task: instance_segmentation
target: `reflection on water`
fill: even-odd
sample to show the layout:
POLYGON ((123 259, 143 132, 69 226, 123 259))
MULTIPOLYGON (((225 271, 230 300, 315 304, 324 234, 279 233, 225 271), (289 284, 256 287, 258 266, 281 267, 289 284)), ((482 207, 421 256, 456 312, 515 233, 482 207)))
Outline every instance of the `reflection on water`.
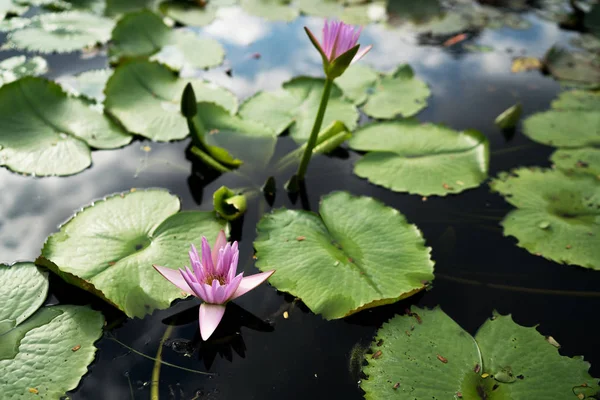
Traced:
MULTIPOLYGON (((594 345, 594 331, 585 325, 600 307, 599 276, 591 271, 552 263, 516 247, 512 238, 503 238, 498 223, 510 208, 501 197, 490 193, 487 185, 447 198, 429 198, 393 193, 353 176, 352 167, 358 155, 341 151, 330 157, 317 157, 309 167, 306 200, 312 210, 318 210, 319 197, 334 190, 349 190, 355 194, 373 196, 398 209, 421 228, 433 252, 437 276, 433 290, 394 305, 365 311, 344 320, 325 321, 266 284, 240 298, 226 316, 229 321, 211 342, 197 343, 196 300, 181 301, 169 310, 159 311, 144 319, 122 320, 114 310, 108 318, 115 326, 110 335, 133 349, 154 358, 168 324, 175 325, 163 350, 163 360, 183 367, 217 374, 209 377, 162 365, 159 385, 161 399, 282 399, 330 398, 361 399, 356 373, 350 373, 353 350, 368 344, 380 323, 412 304, 439 305, 472 334, 494 310, 512 314, 519 324, 540 324, 541 333, 551 335, 563 345, 563 355, 583 354, 593 364, 592 375, 600 374, 600 348, 594 345)), ((475 53, 430 46, 418 46, 417 35, 405 30, 391 31, 380 25, 366 27, 362 42, 375 44, 365 62, 382 71, 390 71, 401 63, 410 63, 420 77, 430 84, 433 94, 428 108, 418 115, 419 120, 445 123, 456 129, 477 128, 488 136, 492 145, 491 175, 518 165, 549 165, 547 159, 552 149, 532 143, 519 132, 513 137, 505 137, 493 124, 495 116, 519 100, 524 105, 524 116, 547 108, 560 85, 537 72, 511 74, 512 57, 524 54, 539 57, 554 43, 567 43, 573 34, 560 31, 557 26, 530 13, 523 15, 532 25, 525 32, 510 29, 484 30, 475 37, 476 43, 494 47, 491 53, 475 53)), ((137 141, 120 150, 93 152, 93 167, 73 177, 35 179, 0 170, 0 263, 35 259, 46 237, 79 208, 109 194, 134 188, 163 187, 182 198, 182 209, 212 209, 212 192, 222 185, 238 186, 235 174, 215 175, 184 156, 189 140, 164 144, 137 141)), ((233 8, 225 10, 218 20, 201 31, 220 40, 228 51, 225 66, 196 74, 232 89, 242 100, 260 90, 272 90, 297 74, 321 76, 320 58, 304 35, 303 25, 319 31, 321 18, 301 18, 291 23, 267 23, 233 8)), ((148 399, 154 362, 140 356, 106 337, 98 343, 98 357, 72 399, 148 399)), ((268 203, 259 198, 251 201, 242 223, 234 225, 234 237, 240 240, 240 268, 253 274, 252 243, 260 214, 269 211, 268 203)), ((53 78, 107 65, 103 56, 82 60, 75 55, 48 57, 53 78)), ((51 302, 75 302, 108 308, 92 297, 53 278, 51 302)), ((300 207, 300 200, 294 205, 282 188, 287 176, 276 176, 278 190, 273 207, 300 207)), ((283 154, 293 146, 289 138, 278 145, 278 154, 283 154)))

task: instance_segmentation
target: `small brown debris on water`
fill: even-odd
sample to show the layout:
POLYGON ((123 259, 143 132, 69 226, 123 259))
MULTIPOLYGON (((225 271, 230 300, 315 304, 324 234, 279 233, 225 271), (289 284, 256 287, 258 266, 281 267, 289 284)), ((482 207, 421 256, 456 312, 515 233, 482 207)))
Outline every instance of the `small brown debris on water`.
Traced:
POLYGON ((445 364, 448 363, 448 359, 438 354, 437 355, 438 360, 445 364))
POLYGON ((379 350, 375 352, 372 356, 373 359, 379 359, 381 357, 382 353, 382 352, 383 351, 379 350))
POLYGON ((303 241, 307 238, 304 236, 297 236, 296 239, 298 241, 303 241))
POLYGON ((421 202, 425 202, 429 199, 425 196, 424 197, 423 196, 421 200, 423 201, 421 202))
POLYGON ((395 390, 397 390, 400 385, 399 381, 398 383, 397 381, 393 386, 392 388, 395 390))
POLYGON ((553 346, 557 348, 559 348, 562 346, 551 336, 547 336, 546 339, 547 342, 553 346))
POLYGON ((568 244, 566 247, 566 249, 571 249, 572 247, 572 245, 568 244))
POLYGON ((73 351, 71 352, 75 352, 78 351, 81 347, 81 345, 78 345, 74 346, 71 350, 73 351))
POLYGON ((411 334, 408 330, 404 332, 406 333, 406 335, 410 337, 411 335, 411 334))
POLYGON ((252 256, 253 260, 256 260, 257 258, 256 254, 255 254, 252 256))
POLYGON ((589 166, 590 165, 586 162, 579 160, 578 162, 577 160, 576 166, 580 168, 588 168, 589 166))
POLYGON ((133 193, 137 191, 137 188, 131 188, 130 191, 130 193, 133 193))
POLYGON ((449 190, 453 190, 453 187, 449 186, 447 183, 443 183, 443 185, 442 185, 444 189, 449 190))
POLYGON ((376 346, 380 347, 381 345, 382 347, 383 341, 384 343, 383 339, 379 339, 376 344, 376 346))
POLYGON ((577 396, 577 398, 582 400, 585 399, 585 395, 583 393, 579 393, 577 396))
POLYGON ((38 394, 39 392, 39 390, 35 388, 29 388, 28 391, 33 394, 38 394))
POLYGON ((252 54, 251 57, 251 58, 255 59, 259 59, 261 58, 261 54, 257 52, 256 52, 252 54))
POLYGON ((478 364, 476 364, 474 370, 475 373, 479 373, 481 369, 481 366, 478 364))
POLYGON ((353 258, 349 257, 348 258, 348 262, 353 263, 354 262, 353 258))
POLYGON ((114 261, 110 261, 112 262, 108 262, 108 263, 109 266, 113 266, 117 263, 114 261))
POLYGON ((460 33, 450 38, 443 43, 444 48, 445 47, 449 47, 459 43, 467 39, 468 35, 464 33, 460 33))
POLYGON ((209 131, 209 134, 212 135, 219 133, 219 129, 213 129, 209 131))
POLYGON ((142 145, 142 150, 145 152, 149 152, 153 149, 148 145, 144 145, 143 147, 142 145))
POLYGON ((524 375, 520 374, 522 375, 518 375, 517 378, 521 380, 525 379, 524 378, 524 375))
POLYGON ((460 392, 456 392, 456 394, 457 398, 461 398, 463 397, 462 392, 458 391, 460 392))

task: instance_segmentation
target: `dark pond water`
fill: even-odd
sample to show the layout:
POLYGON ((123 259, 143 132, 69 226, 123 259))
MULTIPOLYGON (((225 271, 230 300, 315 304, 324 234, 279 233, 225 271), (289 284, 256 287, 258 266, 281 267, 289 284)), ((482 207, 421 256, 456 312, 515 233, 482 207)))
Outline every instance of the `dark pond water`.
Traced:
MULTIPOLYGON (((352 175, 352 167, 359 155, 341 150, 330 156, 315 157, 308 170, 306 198, 292 202, 281 186, 288 176, 277 176, 278 190, 273 207, 318 209, 320 196, 336 190, 347 190, 355 194, 375 197, 403 213, 422 230, 436 262, 436 277, 432 290, 399 303, 363 312, 342 320, 326 321, 266 284, 231 304, 223 324, 209 342, 200 344, 197 320, 198 300, 186 300, 143 319, 128 319, 91 296, 52 278, 49 303, 91 304, 105 313, 110 329, 98 343, 97 357, 78 389, 69 395, 73 399, 149 399, 154 363, 116 342, 112 337, 141 353, 155 357, 168 327, 173 326, 162 349, 163 360, 183 367, 215 374, 207 376, 162 365, 160 372, 160 399, 361 399, 359 364, 353 356, 368 345, 380 324, 412 305, 439 306, 472 334, 496 308, 502 314, 511 313, 518 324, 539 326, 540 333, 553 336, 562 346, 562 355, 584 355, 592 364, 591 375, 600 376, 597 312, 600 308, 600 273, 553 263, 517 247, 513 238, 504 238, 498 222, 512 208, 485 185, 452 197, 422 200, 420 196, 393 193, 352 175)), ((433 94, 428 107, 417 117, 422 121, 441 122, 457 129, 474 128, 482 131, 491 140, 491 176, 517 166, 549 166, 548 157, 553 149, 533 143, 518 130, 512 139, 504 136, 492 123, 497 114, 520 100, 526 115, 546 109, 561 87, 557 82, 537 72, 511 74, 512 57, 523 54, 540 58, 553 43, 567 43, 575 33, 561 31, 555 23, 543 20, 532 13, 524 15, 532 27, 526 30, 486 30, 477 35, 477 43, 494 47, 490 53, 471 53, 419 45, 412 34, 373 26, 366 28, 361 43, 374 43, 374 49, 363 61, 381 70, 390 70, 404 62, 410 63, 418 75, 429 83, 433 94)), ((183 210, 212 209, 212 192, 222 185, 237 186, 234 175, 215 176, 185 155, 188 140, 160 145, 139 140, 120 150, 93 152, 93 167, 73 177, 35 179, 0 170, 0 263, 36 259, 46 237, 83 205, 109 194, 134 188, 163 187, 182 198, 183 210)), ((303 33, 304 24, 317 29, 323 21, 316 18, 300 18, 292 23, 271 23, 233 11, 222 21, 203 29, 226 45, 226 66, 201 74, 230 88, 242 99, 261 89, 273 89, 294 75, 320 75, 320 59, 303 33), (224 72, 231 67, 232 78, 224 72)), ((234 238, 240 240, 241 266, 247 274, 256 272, 252 257, 256 223, 271 207, 262 199, 253 199, 243 221, 234 225, 234 238)), ((107 65, 104 56, 83 60, 77 55, 50 56, 50 79, 107 65)), ((293 146, 290 140, 281 140, 280 154, 293 146)), ((1 58, 14 55, 6 51, 1 58)))

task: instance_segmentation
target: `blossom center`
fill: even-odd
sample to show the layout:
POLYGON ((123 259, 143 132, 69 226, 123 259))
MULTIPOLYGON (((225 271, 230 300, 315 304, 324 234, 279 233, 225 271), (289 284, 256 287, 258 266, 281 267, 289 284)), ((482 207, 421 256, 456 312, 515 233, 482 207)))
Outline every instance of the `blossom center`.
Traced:
POLYGON ((227 284, 226 279, 224 276, 216 275, 218 276, 213 275, 209 275, 206 279, 205 283, 210 286, 212 286, 212 282, 215 280, 217 280, 221 286, 222 285, 227 284))

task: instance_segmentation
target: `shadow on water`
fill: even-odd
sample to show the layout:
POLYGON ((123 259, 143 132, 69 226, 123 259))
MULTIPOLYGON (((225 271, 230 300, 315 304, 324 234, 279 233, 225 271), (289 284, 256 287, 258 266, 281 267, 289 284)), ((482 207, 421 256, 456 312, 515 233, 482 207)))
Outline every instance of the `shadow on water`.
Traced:
MULTIPOLYGON (((597 272, 555 264, 517 247, 513 238, 504 238, 498 223, 511 208, 500 196, 490 193, 487 185, 448 198, 430 198, 394 193, 364 181, 351 173, 358 154, 339 149, 333 155, 316 157, 308 169, 306 194, 293 202, 282 189, 289 175, 275 175, 277 190, 272 206, 260 196, 251 201, 242 223, 234 224, 233 237, 240 241, 240 269, 254 274, 252 242, 260 215, 280 207, 317 209, 320 197, 334 190, 347 190, 355 194, 375 197, 400 211, 422 230, 436 262, 436 277, 432 289, 395 304, 364 311, 343 320, 326 321, 311 313, 298 301, 265 284, 230 304, 224 322, 209 343, 199 341, 196 299, 185 300, 143 319, 129 319, 90 295, 52 277, 50 302, 89 304, 105 313, 110 333, 99 341, 95 363, 71 399, 149 399, 154 362, 139 355, 113 340, 154 358, 168 326, 173 328, 163 347, 162 360, 188 369, 213 373, 206 376, 162 365, 159 384, 160 399, 250 399, 363 398, 358 386, 360 357, 383 322, 413 305, 439 306, 472 334, 495 309, 504 314, 511 313, 518 324, 529 325, 540 324, 539 331, 561 342, 563 355, 584 355, 592 364, 591 375, 600 375, 600 347, 596 345, 595 326, 589 325, 600 308, 600 277, 597 272)), ((479 32, 478 41, 495 49, 487 53, 455 53, 439 47, 420 46, 404 32, 390 31, 378 25, 365 28, 364 41, 375 45, 365 62, 385 72, 407 61, 421 78, 428 82, 433 94, 428 106, 418 117, 421 121, 442 122, 456 129, 474 128, 483 131, 491 141, 491 175, 521 165, 549 166, 548 157, 552 149, 530 142, 519 130, 506 136, 492 124, 499 113, 519 100, 524 105, 524 116, 546 109, 560 87, 555 81, 536 72, 513 74, 509 71, 513 56, 523 54, 539 57, 555 42, 567 42, 571 34, 558 29, 556 25, 526 12, 531 28, 520 31, 504 28, 479 32)), ((106 195, 135 188, 164 187, 181 198, 183 210, 212 209, 212 193, 221 186, 237 187, 235 174, 216 174, 185 153, 190 140, 166 144, 137 141, 120 150, 93 152, 93 167, 73 177, 35 179, 0 170, 0 261, 31 260, 37 256, 45 238, 80 207, 106 195)), ((318 29, 321 19, 303 17, 291 23, 268 23, 237 13, 239 32, 219 30, 217 22, 203 30, 225 43, 228 60, 225 66, 200 74, 230 88, 243 99, 258 90, 273 89, 294 75, 320 75, 319 57, 304 36, 302 25, 318 29), (258 60, 249 56, 254 53, 262 54, 258 60), (224 71, 232 67, 231 77, 224 71)), ((50 56, 51 78, 106 66, 105 57, 81 60, 78 55, 50 56)), ((277 155, 285 154, 293 145, 289 138, 278 144, 277 155)), ((270 174, 255 178, 259 187, 270 174)))

